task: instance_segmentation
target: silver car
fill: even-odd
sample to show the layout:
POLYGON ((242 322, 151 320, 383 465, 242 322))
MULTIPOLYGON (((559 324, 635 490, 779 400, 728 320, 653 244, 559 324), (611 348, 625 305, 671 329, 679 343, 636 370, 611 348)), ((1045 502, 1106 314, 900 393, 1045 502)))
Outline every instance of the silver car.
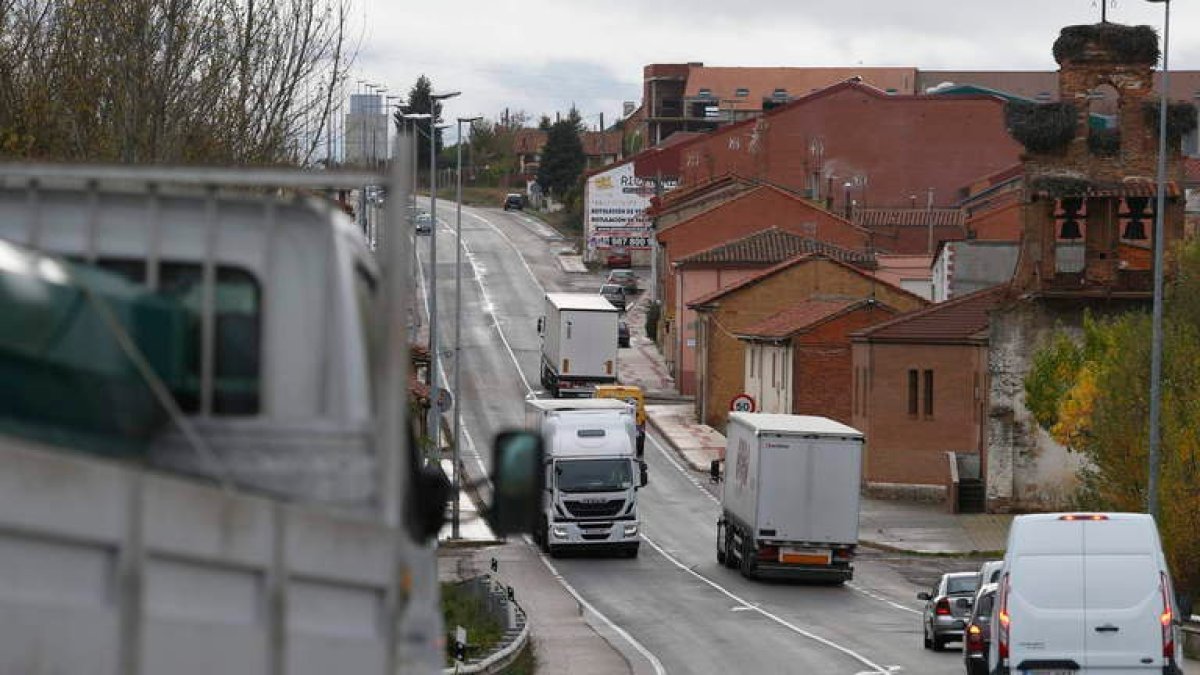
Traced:
POLYGON ((962 642, 965 624, 969 617, 973 603, 973 597, 979 585, 979 573, 975 572, 945 573, 929 592, 920 592, 917 597, 927 602, 922 615, 924 644, 925 648, 941 652, 947 642, 962 642))

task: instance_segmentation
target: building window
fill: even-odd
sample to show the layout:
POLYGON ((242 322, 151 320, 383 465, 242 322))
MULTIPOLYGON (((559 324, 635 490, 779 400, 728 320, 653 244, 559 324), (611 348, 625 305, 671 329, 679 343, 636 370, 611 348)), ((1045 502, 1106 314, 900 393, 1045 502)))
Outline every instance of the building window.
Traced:
POLYGON ((911 368, 908 372, 908 414, 913 417, 917 416, 919 412, 918 403, 919 375, 918 371, 911 368))
POLYGON ((924 415, 927 417, 933 417, 934 390, 934 378, 933 371, 928 369, 924 371, 924 415))
POLYGON ((787 98, 787 92, 786 88, 775 88, 772 95, 775 98, 787 98))
POLYGON ((699 97, 706 98, 710 98, 712 95, 710 88, 700 88, 698 93, 699 97))
POLYGON ((739 98, 743 98, 748 97, 750 93, 748 88, 740 87, 735 90, 735 97, 739 98))
POLYGON ((755 373, 756 357, 757 348, 752 344, 749 349, 750 355, 750 363, 749 374, 751 378, 755 377, 755 373))
POLYGON ((772 363, 771 372, 771 384, 772 388, 778 388, 777 377, 777 356, 776 351, 772 350, 771 359, 772 363))

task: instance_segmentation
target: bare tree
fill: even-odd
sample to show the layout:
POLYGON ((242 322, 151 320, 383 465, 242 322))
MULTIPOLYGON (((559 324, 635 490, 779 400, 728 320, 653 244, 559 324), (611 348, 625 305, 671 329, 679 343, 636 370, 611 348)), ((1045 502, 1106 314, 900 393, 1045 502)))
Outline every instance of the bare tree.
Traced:
POLYGON ((11 157, 100 161, 265 164, 311 164, 327 131, 353 57, 349 43, 350 0, 0 0, 0 154, 11 157))

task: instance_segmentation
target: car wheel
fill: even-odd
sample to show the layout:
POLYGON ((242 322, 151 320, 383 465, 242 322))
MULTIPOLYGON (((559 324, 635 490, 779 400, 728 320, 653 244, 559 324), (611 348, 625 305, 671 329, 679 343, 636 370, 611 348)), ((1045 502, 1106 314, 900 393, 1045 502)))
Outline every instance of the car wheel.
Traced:
POLYGON ((932 641, 932 647, 933 651, 938 652, 944 651, 946 643, 944 639, 934 634, 932 641))
POLYGON ((923 644, 924 648, 928 650, 933 648, 933 643, 930 638, 927 629, 923 626, 923 644))

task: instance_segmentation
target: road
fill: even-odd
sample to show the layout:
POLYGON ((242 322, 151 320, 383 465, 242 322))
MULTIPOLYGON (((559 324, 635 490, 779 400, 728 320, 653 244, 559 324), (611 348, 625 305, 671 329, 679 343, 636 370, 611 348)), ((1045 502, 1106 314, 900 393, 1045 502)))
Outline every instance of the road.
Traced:
MULTIPOLYGON (((640 672, 693 673, 764 672, 876 673, 961 673, 959 652, 935 653, 922 649, 916 585, 880 555, 862 557, 853 584, 838 587, 752 582, 715 563, 713 539, 719 507, 705 476, 684 469, 660 440, 652 436, 646 448, 651 481, 641 494, 644 544, 638 560, 574 557, 552 561, 565 582, 617 628, 610 639, 640 672)), ((561 270, 555 258, 566 243, 525 214, 464 207, 462 222, 464 250, 463 303, 463 389, 464 457, 470 474, 482 475, 488 460, 485 449, 497 430, 522 425, 524 396, 538 391, 539 345, 536 326, 545 290, 596 290, 601 280, 597 275, 568 275, 561 270)), ((446 366, 452 366, 454 299, 454 205, 439 201, 438 268, 442 343, 446 366)), ((428 237, 417 238, 423 273, 428 273, 428 237)))

